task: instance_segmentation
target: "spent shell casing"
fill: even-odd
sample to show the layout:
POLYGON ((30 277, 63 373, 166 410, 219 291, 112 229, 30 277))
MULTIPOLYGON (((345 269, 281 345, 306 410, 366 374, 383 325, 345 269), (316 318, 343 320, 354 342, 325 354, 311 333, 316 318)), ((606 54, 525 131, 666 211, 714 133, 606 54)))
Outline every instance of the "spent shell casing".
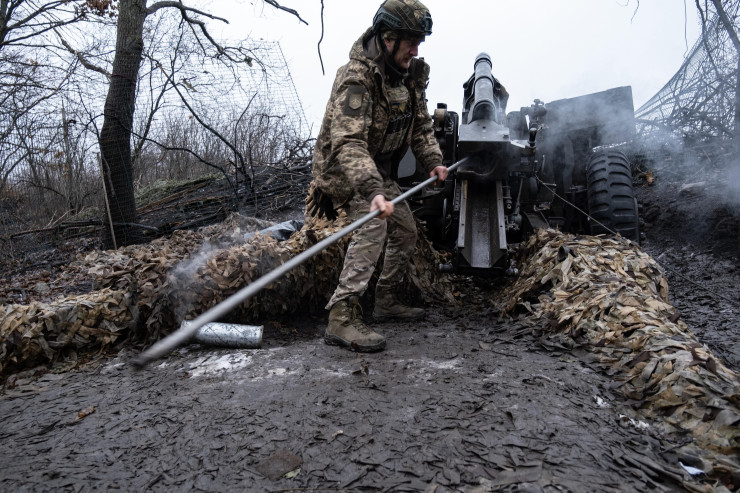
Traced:
MULTIPOLYGON (((212 322, 204 325, 193 335, 193 340, 201 344, 233 348, 260 348, 262 342, 263 326, 246 325, 212 322)), ((190 321, 184 321, 182 324, 183 328, 190 324, 190 321)))

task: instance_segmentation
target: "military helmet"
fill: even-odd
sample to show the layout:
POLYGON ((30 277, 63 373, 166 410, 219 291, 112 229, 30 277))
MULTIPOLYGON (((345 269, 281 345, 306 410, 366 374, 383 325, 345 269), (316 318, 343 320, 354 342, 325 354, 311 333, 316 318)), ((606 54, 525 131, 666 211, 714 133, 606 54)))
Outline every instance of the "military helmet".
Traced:
POLYGON ((432 31, 432 19, 428 9, 419 0, 385 0, 378 10, 373 20, 373 31, 375 34, 388 30, 395 31, 416 36, 424 36, 431 35, 432 31))

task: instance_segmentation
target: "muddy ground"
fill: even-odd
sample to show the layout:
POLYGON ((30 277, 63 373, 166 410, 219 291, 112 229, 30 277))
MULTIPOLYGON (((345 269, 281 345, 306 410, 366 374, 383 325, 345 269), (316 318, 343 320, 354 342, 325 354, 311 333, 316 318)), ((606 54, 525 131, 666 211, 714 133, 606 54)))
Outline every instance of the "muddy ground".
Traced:
POLYGON ((735 195, 728 201, 727 191, 716 187, 710 182, 695 186, 669 182, 657 184, 655 188, 639 188, 638 195, 645 220, 642 248, 660 263, 665 270, 669 283, 671 301, 700 341, 706 344, 736 372, 740 372, 740 195, 735 195))
MULTIPOLYGON (((634 419, 628 402, 616 390, 616 383, 593 362, 587 349, 567 350, 550 345, 521 320, 502 320, 487 301, 492 295, 506 296, 505 285, 460 277, 457 281, 466 309, 432 305, 424 322, 376 324, 388 338, 387 350, 374 354, 355 354, 323 343, 324 319, 308 317, 266 322, 263 347, 255 350, 228 350, 189 345, 138 372, 129 364, 141 348, 129 348, 111 359, 101 360, 76 371, 19 376, 0 396, 0 491, 85 491, 89 490, 160 491, 584 491, 686 491, 687 487, 718 484, 681 466, 701 465, 675 451, 690 439, 661 436, 654 423, 634 419)), ((736 212, 721 217, 727 233, 688 234, 685 224, 691 201, 713 202, 705 195, 683 196, 656 189, 639 190, 647 220, 644 248, 668 270, 672 300, 691 329, 732 369, 740 370, 740 267, 736 212)))

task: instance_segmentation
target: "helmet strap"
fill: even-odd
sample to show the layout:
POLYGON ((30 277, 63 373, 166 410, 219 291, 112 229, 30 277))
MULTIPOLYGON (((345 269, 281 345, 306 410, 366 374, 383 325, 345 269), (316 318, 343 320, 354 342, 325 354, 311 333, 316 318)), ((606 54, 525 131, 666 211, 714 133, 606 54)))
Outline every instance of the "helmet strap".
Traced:
POLYGON ((395 64, 395 57, 399 50, 401 37, 397 37, 392 41, 394 42, 392 50, 389 51, 384 39, 381 35, 380 43, 384 56, 387 69, 387 74, 392 83, 396 84, 403 80, 407 76, 408 72, 402 70, 395 64))
POLYGON ((393 49, 391 53, 391 58, 394 62, 395 65, 395 57, 399 50, 400 46, 400 38, 397 37, 394 41, 394 44, 393 49))

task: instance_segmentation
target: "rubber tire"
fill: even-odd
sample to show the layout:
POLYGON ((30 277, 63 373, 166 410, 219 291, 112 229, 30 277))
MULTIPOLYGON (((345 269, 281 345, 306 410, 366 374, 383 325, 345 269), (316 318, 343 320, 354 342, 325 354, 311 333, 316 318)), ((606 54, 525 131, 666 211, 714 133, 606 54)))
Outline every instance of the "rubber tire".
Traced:
POLYGON ((626 156, 620 151, 608 151, 602 150, 593 154, 587 167, 587 190, 588 206, 590 230, 592 235, 620 233, 618 234, 635 242, 639 242, 639 214, 632 181, 631 168, 626 156))

